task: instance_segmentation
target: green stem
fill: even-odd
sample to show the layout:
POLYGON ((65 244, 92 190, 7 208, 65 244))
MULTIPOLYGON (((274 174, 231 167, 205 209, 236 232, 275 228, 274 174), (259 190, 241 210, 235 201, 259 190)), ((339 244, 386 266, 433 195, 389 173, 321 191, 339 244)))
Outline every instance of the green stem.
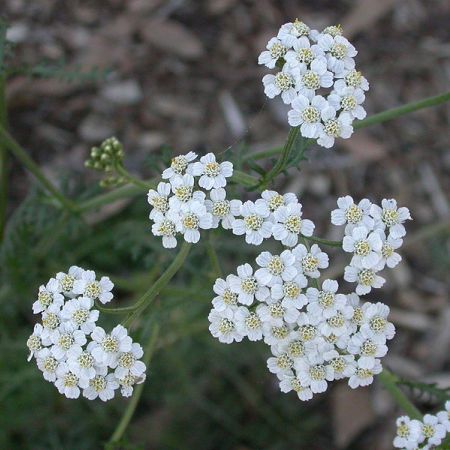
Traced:
POLYGON ((303 238, 307 240, 315 243, 329 246, 334 247, 339 247, 339 249, 342 245, 342 241, 337 241, 329 240, 313 236, 308 236, 310 237, 304 236, 302 235, 303 238))
POLYGON ((411 418, 419 420, 423 420, 423 416, 421 413, 410 401, 397 385, 399 378, 394 374, 384 367, 383 370, 378 376, 379 380, 395 401, 400 408, 411 418))
POLYGON ((77 205, 67 198, 48 180, 39 167, 29 156, 25 150, 19 145, 3 126, 0 126, 0 140, 14 155, 36 178, 57 200, 63 207, 72 212, 77 212, 78 209, 77 205))
MULTIPOLYGON (((0 242, 2 241, 6 224, 6 218, 8 195, 8 156, 6 146, 0 143, 0 242)), ((7 127, 7 111, 5 89, 5 76, 0 72, 0 126, 7 127)), ((2 41, 4 40, 4 36, 0 36, 0 46, 2 46, 2 41)), ((0 71, 1 71, 2 59, 0 56, 0 71)), ((6 33, 6 29, 1 28, 2 32, 6 33)))
POLYGON ((222 277, 222 271, 218 256, 213 244, 213 237, 212 233, 210 233, 206 242, 206 249, 210 259, 211 265, 213 269, 215 278, 216 277, 222 277))
POLYGON ((450 92, 442 94, 406 104, 371 116, 363 120, 355 122, 354 128, 356 129, 363 128, 388 121, 421 109, 435 106, 450 101, 450 92))
POLYGON ((117 163, 116 169, 117 173, 121 175, 126 179, 132 184, 140 188, 147 190, 153 188, 153 183, 151 182, 147 182, 139 179, 130 174, 122 165, 118 164, 117 163))
MULTIPOLYGON (((430 97, 421 100, 408 103, 399 107, 393 108, 374 115, 370 116, 363 120, 354 122, 354 128, 357 129, 363 128, 388 121, 421 109, 436 106, 444 103, 450 100, 450 92, 445 93, 430 97)), ((244 162, 248 160, 258 160, 274 156, 283 151, 284 147, 277 147, 259 152, 250 153, 244 156, 241 160, 244 162)))
POLYGON ((116 314, 130 313, 130 315, 126 318, 124 323, 130 323, 137 313, 142 311, 146 307, 153 301, 160 292, 169 282, 182 266, 191 248, 191 244, 184 242, 181 247, 180 251, 167 269, 137 301, 131 306, 119 308, 110 308, 100 307, 97 305, 100 311, 107 313, 116 314))
POLYGON ((300 126, 290 128, 287 140, 282 150, 281 155, 273 167, 263 178, 260 185, 265 186, 279 174, 283 171, 289 159, 290 153, 296 141, 300 131, 300 126))
MULTIPOLYGON (((136 409, 143 391, 144 383, 141 383, 135 387, 133 395, 127 407, 124 412, 122 417, 110 439, 109 444, 113 444, 120 441, 130 422, 136 409)), ((154 325, 153 331, 146 346, 143 361, 147 367, 151 360, 156 348, 156 344, 159 332, 159 325, 154 325)))

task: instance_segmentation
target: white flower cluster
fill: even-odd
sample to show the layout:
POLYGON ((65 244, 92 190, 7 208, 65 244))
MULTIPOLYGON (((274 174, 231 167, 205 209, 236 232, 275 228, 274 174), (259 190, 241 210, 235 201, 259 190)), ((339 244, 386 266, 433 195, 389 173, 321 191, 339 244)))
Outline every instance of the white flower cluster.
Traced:
POLYGON ((316 279, 321 275, 319 269, 327 268, 329 263, 328 257, 315 243, 310 249, 301 243, 291 250, 285 250, 278 256, 263 251, 255 260, 259 267, 255 272, 250 264, 245 264, 237 268, 237 275, 231 274, 224 279, 217 279, 213 288, 216 296, 212 301, 213 306, 209 316, 211 334, 224 343, 240 342, 245 337, 252 341, 262 340, 271 347, 272 356, 267 363, 269 370, 278 376, 281 391, 286 392, 294 390, 301 400, 310 400, 315 393, 324 392, 331 380, 348 378, 348 384, 354 388, 372 383, 374 375, 382 371, 380 360, 387 352, 386 341, 393 338, 395 331, 394 327, 387 319, 389 308, 381 303, 361 303, 357 294, 342 295, 338 293, 338 282, 334 280, 325 280, 319 289, 316 279))
POLYGON ((235 219, 232 224, 233 233, 237 235, 245 235, 245 239, 248 244, 256 245, 260 245, 264 239, 272 237, 288 247, 292 247, 296 245, 301 235, 309 237, 313 234, 315 227, 312 221, 302 218, 302 205, 298 200, 295 194, 289 193, 282 195, 275 191, 266 190, 261 193, 261 198, 254 201, 246 201, 241 206, 239 214, 240 217, 235 219))
POLYGON ((151 189, 148 194, 148 201, 152 208, 149 216, 154 222, 152 229, 153 234, 161 237, 164 248, 174 248, 177 244, 176 234, 182 233, 186 242, 197 243, 200 238, 200 229, 211 229, 220 226, 225 229, 231 229, 235 235, 245 235, 246 243, 259 246, 264 239, 272 237, 282 242, 285 246, 292 247, 296 245, 300 236, 312 236, 315 227, 312 221, 302 218, 302 207, 295 194, 289 193, 282 195, 275 191, 265 190, 260 198, 255 201, 242 202, 236 199, 228 200, 225 189, 226 179, 233 175, 233 164, 227 161, 218 164, 214 154, 210 153, 200 158, 200 162, 194 162, 197 157, 196 153, 190 152, 185 155, 180 155, 172 159, 171 167, 164 170, 162 177, 170 182, 160 182, 156 190, 151 189), (209 199, 206 195, 202 188, 209 192, 209 199), (198 189, 195 183, 198 176, 198 189))
POLYGON ((78 398, 81 391, 84 397, 93 400, 98 397, 104 401, 112 399, 120 386, 122 395, 127 397, 131 395, 135 384, 142 383, 145 379, 146 366, 140 359, 143 355, 142 347, 138 343, 134 343, 123 326, 117 325, 110 334, 96 324, 99 317, 99 311, 93 308, 96 300, 104 304, 111 301, 113 284, 107 276, 97 280, 95 272, 72 266, 67 273, 60 272, 45 285, 39 288, 38 298, 33 305, 33 313, 41 314, 42 322, 35 325, 33 334, 28 338, 27 345, 30 351, 29 362, 34 356, 38 367, 47 381, 53 382, 60 392, 68 398, 78 398))
POLYGON ((406 450, 426 450, 434 448, 440 445, 450 431, 450 401, 447 401, 444 410, 437 413, 436 415, 426 414, 421 421, 404 416, 399 417, 396 422, 397 428, 397 434, 393 442, 394 447, 406 450))
POLYGON ((412 219, 409 210, 405 207, 398 208, 396 200, 392 199, 383 199, 381 207, 372 203, 367 199, 362 199, 358 204, 354 203, 353 198, 349 196, 338 198, 337 204, 338 208, 331 212, 331 222, 335 225, 345 225, 345 235, 343 239, 343 250, 353 254, 350 264, 345 269, 344 280, 357 283, 355 292, 360 296, 369 293, 372 288, 380 288, 386 280, 377 274, 386 267, 393 268, 401 261, 401 256, 396 252, 403 244, 403 238, 406 233, 404 222, 412 219))
POLYGON ((342 35, 341 26, 329 26, 321 32, 311 29, 304 23, 298 20, 282 25, 276 37, 269 40, 265 51, 260 54, 258 63, 272 69, 276 68, 281 69, 275 74, 268 74, 263 77, 264 90, 269 99, 280 95, 284 103, 291 105, 292 109, 288 112, 288 122, 292 127, 300 126, 301 135, 308 138, 317 139, 318 144, 327 148, 333 147, 336 137, 349 138, 353 132, 352 123, 354 119, 362 119, 367 115, 362 105, 365 99, 364 91, 369 90, 369 83, 355 67, 356 48, 342 35))
POLYGON ((161 236, 164 248, 173 248, 177 246, 176 236, 181 233, 185 241, 196 244, 200 238, 200 229, 206 229, 217 228, 220 222, 224 229, 230 228, 235 215, 239 214, 241 202, 237 200, 227 201, 225 187, 227 183, 226 178, 233 176, 233 164, 227 161, 218 163, 214 154, 210 152, 195 163, 197 156, 195 152, 190 152, 185 155, 178 155, 172 159, 171 166, 163 171, 162 178, 169 182, 160 182, 155 190, 151 189, 148 193, 148 202, 153 207, 149 217, 153 222, 152 231, 155 236, 161 236), (202 189, 209 192, 209 198, 206 200, 206 194, 202 189))

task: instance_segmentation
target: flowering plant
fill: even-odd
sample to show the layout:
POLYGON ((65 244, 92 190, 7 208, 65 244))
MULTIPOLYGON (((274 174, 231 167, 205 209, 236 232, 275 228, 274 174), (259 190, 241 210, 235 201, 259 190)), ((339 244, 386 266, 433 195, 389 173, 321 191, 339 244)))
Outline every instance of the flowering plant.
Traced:
MULTIPOLYGON (((383 275, 401 262, 401 249, 411 215, 407 207, 398 205, 395 199, 362 199, 356 202, 350 194, 337 199, 337 208, 329 212, 332 225, 342 228, 342 240, 330 240, 317 236, 317 226, 305 215, 302 200, 295 192, 279 192, 273 187, 279 175, 293 167, 298 168, 308 147, 315 143, 322 147, 333 148, 337 138, 349 139, 354 130, 449 100, 449 93, 367 117, 362 105, 370 85, 355 65, 356 48, 345 38, 341 26, 330 26, 319 32, 298 20, 282 25, 258 59, 258 63, 277 73, 264 74, 262 81, 265 94, 271 99, 279 96, 289 107, 287 122, 291 126, 285 146, 268 151, 277 161, 264 167, 256 165, 259 154, 248 154, 243 164, 231 151, 227 159, 211 152, 201 155, 193 151, 174 155, 155 178, 147 180, 138 179, 124 167, 124 146, 115 138, 110 138, 91 150, 86 166, 106 174, 100 184, 112 190, 86 200, 71 200, 53 184, 1 124, 0 135, 3 146, 20 160, 38 180, 63 213, 60 219, 64 228, 67 215, 81 217, 87 212, 135 194, 147 195, 150 222, 145 239, 151 236, 150 246, 164 248, 165 254, 179 250, 167 268, 161 272, 159 261, 152 261, 156 274, 137 300, 127 305, 104 306, 113 300, 113 284, 108 276, 97 277, 95 272, 72 265, 67 272, 59 272, 37 290, 37 298, 28 306, 40 319, 27 341, 29 360, 34 359, 45 380, 54 384, 59 392, 70 399, 111 400, 119 390, 124 397, 134 395, 110 441, 117 444, 124 433, 137 405, 153 352, 163 346, 159 323, 164 321, 164 300, 155 308, 148 307, 167 291, 171 280, 185 265, 192 248, 204 249, 210 261, 212 299, 209 314, 201 317, 203 326, 209 321, 209 333, 221 343, 261 341, 269 347, 267 365, 282 393, 293 391, 302 402, 327 390, 331 381, 344 379, 352 389, 371 384, 376 376, 408 415, 398 418, 394 447, 410 449, 435 448, 444 441, 449 430, 449 401, 439 413, 422 416, 400 388, 400 381, 382 362, 396 333, 389 316, 390 307, 378 298, 361 299, 366 295, 375 293, 387 282, 383 275), (228 240, 249 251, 236 254, 235 271, 226 275, 222 273, 223 259, 213 240, 221 230, 228 240), (348 253, 342 281, 323 272, 335 263, 324 249, 329 248, 348 253), (125 317, 120 324, 103 328, 96 324, 109 314, 125 317), (144 348, 130 336, 140 330, 140 336, 148 341, 144 348), (251 252, 255 247, 262 247, 254 259, 251 252)), ((185 291, 184 300, 189 301, 198 293, 185 291)))

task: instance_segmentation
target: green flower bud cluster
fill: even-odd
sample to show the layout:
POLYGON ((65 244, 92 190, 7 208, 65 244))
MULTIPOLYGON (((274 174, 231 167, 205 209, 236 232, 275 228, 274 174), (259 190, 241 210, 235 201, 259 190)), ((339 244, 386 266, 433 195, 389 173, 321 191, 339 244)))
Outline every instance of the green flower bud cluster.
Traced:
POLYGON ((91 149, 90 158, 85 162, 85 166, 92 169, 104 172, 113 172, 118 165, 122 164, 124 153, 122 144, 114 137, 106 139, 99 147, 94 147, 91 149))

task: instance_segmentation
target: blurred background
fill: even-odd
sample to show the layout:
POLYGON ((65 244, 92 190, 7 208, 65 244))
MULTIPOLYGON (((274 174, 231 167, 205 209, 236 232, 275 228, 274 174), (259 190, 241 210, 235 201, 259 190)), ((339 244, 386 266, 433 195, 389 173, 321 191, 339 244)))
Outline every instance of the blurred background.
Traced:
MULTIPOLYGON (((98 175, 83 168, 91 146, 114 134, 125 144, 127 169, 143 178, 158 174, 172 153, 212 151, 232 157, 281 145, 288 134, 285 105, 265 98, 260 80, 267 71, 256 64, 257 57, 281 24, 299 18, 316 29, 339 22, 358 50, 357 66, 372 84, 364 107, 371 114, 448 90, 450 74, 448 17, 450 8, 448 1, 390 0, 331 1, 141 0, 38 1, 2 0, 0 14, 9 22, 8 39, 15 45, 11 66, 18 69, 7 85, 9 130, 46 172, 71 198, 86 199, 100 192, 98 175), (46 76, 45 65, 63 63, 72 71, 98 69, 89 77, 68 83, 46 76), (20 67, 41 65, 38 80, 22 75, 20 67)), ((392 448, 394 420, 400 413, 379 384, 354 391, 339 383, 306 404, 279 391, 275 378, 266 370, 267 347, 262 343, 220 344, 207 333, 207 320, 214 278, 202 243, 194 248, 186 265, 137 327, 132 336, 144 339, 150 312, 161 324, 161 342, 151 364, 143 396, 120 448, 130 449, 357 449, 380 450, 392 448)), ((124 304, 144 292, 175 255, 151 235, 146 195, 120 201, 80 218, 63 216, 15 159, 10 161, 8 227, 0 252, 0 291, 0 449, 99 449, 108 440, 128 401, 120 398, 105 404, 80 399, 75 401, 65 399, 46 381, 33 363, 26 363, 26 341, 36 319, 30 310, 40 284, 74 263, 107 275, 116 283, 117 304, 124 304)), ((396 270, 383 273, 388 282, 368 298, 390 304, 397 334, 383 363, 402 377, 450 386, 450 308, 448 297, 450 193, 449 106, 443 105, 356 132, 350 140, 340 141, 333 151, 311 146, 300 170, 278 178, 279 191, 298 193, 306 215, 316 223, 317 236, 338 240, 341 233, 328 222, 338 196, 368 197, 376 202, 393 197, 410 209, 414 218, 402 251, 403 261, 396 270)), ((225 273, 255 256, 255 250, 228 234, 215 233, 214 238, 225 273)), ((341 277, 348 258, 331 251, 332 264, 325 277, 341 277)), ((437 406, 432 395, 420 395, 416 390, 408 393, 425 412, 437 406)), ((103 321, 104 326, 115 324, 114 316, 103 321)), ((277 251, 277 245, 268 242, 265 247, 277 251)))

